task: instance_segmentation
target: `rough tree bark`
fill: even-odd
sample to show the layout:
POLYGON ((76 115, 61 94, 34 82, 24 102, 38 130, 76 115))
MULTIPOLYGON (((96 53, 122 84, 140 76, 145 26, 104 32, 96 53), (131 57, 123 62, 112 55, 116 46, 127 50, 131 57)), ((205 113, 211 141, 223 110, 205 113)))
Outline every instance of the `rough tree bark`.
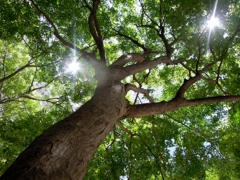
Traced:
POLYGON ((99 85, 93 97, 89 101, 68 117, 48 129, 31 144, 17 159, 1 178, 2 179, 16 179, 23 180, 32 179, 39 180, 46 179, 53 180, 82 179, 86 171, 88 165, 93 155, 106 136, 114 127, 117 120, 126 115, 128 107, 128 102, 125 98, 125 87, 118 79, 114 78, 115 76, 108 75, 107 81, 99 85))
POLYGON ((105 67, 95 75, 99 82, 98 86, 94 95, 87 103, 82 106, 75 112, 58 123, 54 125, 45 131, 21 154, 0 179, 3 180, 15 179, 22 180, 43 180, 41 179, 53 180, 82 179, 86 172, 88 165, 97 149, 107 135, 113 130, 116 123, 120 120, 129 117, 140 117, 164 113, 175 110, 181 107, 218 102, 240 100, 240 96, 232 96, 218 97, 190 100, 184 99, 182 95, 186 91, 185 89, 195 82, 199 78, 194 78, 184 82, 178 92, 179 96, 168 102, 150 103, 138 105, 130 105, 125 97, 127 90, 125 85, 121 83, 121 79, 134 73, 150 67, 154 64, 155 66, 160 63, 178 63, 179 61, 171 61, 167 57, 157 58, 153 61, 145 61, 141 63, 125 67, 115 66, 105 67))
MULTIPOLYGON (((148 69, 153 68, 160 64, 173 65, 180 64, 185 67, 183 59, 172 60, 171 55, 174 49, 172 47, 177 40, 177 38, 171 43, 168 42, 164 34, 164 28, 161 23, 160 30, 155 29, 164 43, 166 50, 166 56, 161 56, 150 61, 146 54, 151 51, 135 40, 119 32, 117 33, 143 49, 144 54, 134 53, 121 56, 118 60, 108 67, 106 67, 106 60, 101 32, 99 26, 96 15, 97 8, 100 2, 99 0, 93 0, 92 8, 85 2, 87 7, 91 13, 88 20, 90 32, 93 37, 99 51, 100 59, 98 62, 102 62, 95 67, 96 73, 95 77, 98 83, 95 93, 89 101, 72 114, 43 132, 15 161, 0 179, 3 180, 12 180, 16 179, 21 180, 53 180, 82 179, 86 172, 88 165, 97 149, 104 139, 114 128, 117 122, 125 118, 130 118, 148 116, 158 114, 162 114, 183 107, 217 102, 240 101, 240 96, 225 96, 188 100, 183 97, 188 88, 201 79, 206 79, 203 75, 205 71, 218 63, 218 60, 208 64, 200 70, 197 67, 194 76, 184 81, 173 99, 168 102, 161 102, 155 103, 149 98, 151 103, 147 103, 138 105, 130 105, 125 96, 128 90, 133 90, 144 94, 149 97, 149 92, 131 85, 125 85, 120 81, 129 76, 148 69), (125 66, 129 61, 134 64, 125 66)), ((33 0, 30 0, 34 7, 43 15, 53 28, 55 36, 65 45, 81 53, 82 57, 89 61, 97 58, 92 54, 77 48, 76 46, 64 40, 60 35, 52 20, 35 4, 33 0)))

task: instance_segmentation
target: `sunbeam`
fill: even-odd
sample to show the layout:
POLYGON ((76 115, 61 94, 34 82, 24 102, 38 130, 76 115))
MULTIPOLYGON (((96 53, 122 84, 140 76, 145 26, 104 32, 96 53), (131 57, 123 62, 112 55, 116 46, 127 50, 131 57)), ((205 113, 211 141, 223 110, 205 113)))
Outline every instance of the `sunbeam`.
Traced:
POLYGON ((211 16, 210 20, 207 21, 207 25, 209 29, 209 33, 207 41, 207 52, 209 49, 209 45, 212 31, 214 28, 215 27, 220 25, 220 22, 218 18, 216 17, 215 16, 217 6, 218 2, 218 0, 216 0, 212 16, 211 16))

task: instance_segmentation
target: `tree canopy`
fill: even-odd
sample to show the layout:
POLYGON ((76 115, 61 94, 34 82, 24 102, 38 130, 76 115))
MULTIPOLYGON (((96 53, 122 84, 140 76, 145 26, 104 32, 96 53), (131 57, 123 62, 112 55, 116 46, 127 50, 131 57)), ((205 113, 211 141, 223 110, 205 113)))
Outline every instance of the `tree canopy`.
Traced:
MULTIPOLYGON (((163 56, 169 57, 177 62, 167 60, 154 67, 137 73, 122 80, 123 83, 128 83, 147 90, 135 93, 131 91, 125 97, 133 104, 142 104, 148 102, 168 102, 176 97, 196 100, 196 106, 184 107, 177 110, 145 117, 133 116, 118 122, 115 129, 111 132, 100 146, 89 166, 85 179, 153 179, 240 179, 240 103, 234 98, 229 102, 205 103, 198 105, 198 99, 219 97, 240 97, 240 2, 236 0, 145 0, 105 0, 101 1, 93 0, 50 0, 46 1, 38 0, 1 0, 0 11, 0 119, 0 176, 6 170, 20 153, 39 135, 46 129, 70 114, 91 98, 97 85, 96 78, 102 74, 94 74, 94 68, 101 67, 99 59, 104 60, 109 67, 123 57, 127 60, 128 56, 142 55, 151 61, 163 56), (79 69, 75 74, 72 69, 67 70, 70 62, 79 62, 79 69), (215 17, 220 22, 210 28, 209 24, 214 24, 210 20, 215 17)), ((131 66, 135 62, 130 62, 126 65, 131 66)))

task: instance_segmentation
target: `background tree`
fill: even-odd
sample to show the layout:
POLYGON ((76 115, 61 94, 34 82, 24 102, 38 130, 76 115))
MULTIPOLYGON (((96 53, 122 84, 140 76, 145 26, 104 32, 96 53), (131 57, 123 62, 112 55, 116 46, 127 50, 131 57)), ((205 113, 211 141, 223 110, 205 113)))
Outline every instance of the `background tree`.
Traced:
POLYGON ((0 81, 1 139, 1 173, 8 169, 0 179, 82 179, 86 173, 85 179, 157 179, 239 179, 239 151, 239 81, 239 60, 240 4, 237 0, 201 1, 197 0, 143 1, 103 1, 95 0, 71 1, 59 0, 44 1, 1 1, 1 36, 0 81), (77 60, 81 65, 78 73, 70 73, 65 71, 67 63, 77 60), (11 166, 10 165, 21 152, 21 154, 11 166))

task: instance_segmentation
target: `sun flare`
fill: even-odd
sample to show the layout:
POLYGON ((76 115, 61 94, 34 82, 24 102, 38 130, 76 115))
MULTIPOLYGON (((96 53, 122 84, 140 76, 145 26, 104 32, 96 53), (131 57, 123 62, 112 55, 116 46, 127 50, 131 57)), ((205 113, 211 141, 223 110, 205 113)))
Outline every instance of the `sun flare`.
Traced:
POLYGON ((216 27, 220 26, 220 22, 218 18, 217 17, 213 17, 209 20, 208 20, 207 24, 210 29, 214 29, 212 28, 216 27))
POLYGON ((79 62, 77 62, 75 58, 68 64, 67 63, 67 67, 66 72, 68 73, 75 74, 80 70, 80 66, 79 62))

